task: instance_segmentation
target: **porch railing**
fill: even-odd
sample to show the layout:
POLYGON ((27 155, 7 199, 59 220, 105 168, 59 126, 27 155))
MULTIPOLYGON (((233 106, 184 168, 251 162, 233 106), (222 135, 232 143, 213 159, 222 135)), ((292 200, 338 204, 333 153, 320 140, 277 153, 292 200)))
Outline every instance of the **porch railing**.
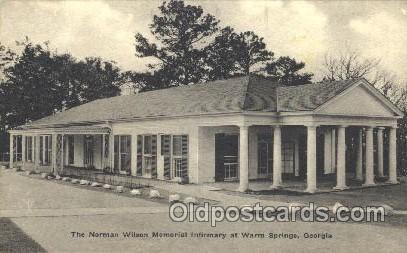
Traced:
POLYGON ((234 180, 238 179, 239 164, 238 160, 238 156, 224 156, 224 169, 225 173, 224 178, 226 180, 234 180))
POLYGON ((91 169, 76 167, 64 167, 62 172, 62 176, 66 176, 74 178, 83 179, 90 181, 113 185, 120 185, 125 187, 134 189, 138 188, 149 187, 148 182, 142 182, 142 180, 138 178, 131 176, 115 174, 106 174, 99 170, 91 169))

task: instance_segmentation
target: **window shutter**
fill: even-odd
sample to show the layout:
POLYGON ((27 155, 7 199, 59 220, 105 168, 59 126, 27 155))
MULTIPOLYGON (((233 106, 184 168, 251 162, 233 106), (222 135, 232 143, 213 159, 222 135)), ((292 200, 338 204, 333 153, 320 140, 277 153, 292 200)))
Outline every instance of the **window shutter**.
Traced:
POLYGON ((61 165, 62 159, 62 135, 58 134, 56 140, 57 140, 56 151, 56 165, 58 169, 59 165, 62 169, 62 163, 61 165))
POLYGON ((157 135, 152 135, 151 138, 151 147, 152 157, 151 168, 151 172, 152 178, 157 178, 157 135))
POLYGON ((183 178, 187 178, 188 176, 188 135, 182 135, 182 171, 182 176, 183 178))
POLYGON ((128 136, 123 136, 122 139, 123 137, 126 141, 126 148, 125 152, 126 154, 125 163, 125 167, 128 174, 129 175, 131 175, 131 144, 132 140, 130 135, 128 136))
POLYGON ((137 162, 136 175, 138 176, 142 176, 142 160, 143 156, 142 151, 142 140, 143 136, 142 135, 138 135, 137 138, 137 162))
POLYGON ((162 154, 164 158, 164 178, 166 179, 170 179, 171 175, 170 171, 171 169, 171 136, 169 135, 162 135, 162 143, 161 141, 162 149, 162 154))

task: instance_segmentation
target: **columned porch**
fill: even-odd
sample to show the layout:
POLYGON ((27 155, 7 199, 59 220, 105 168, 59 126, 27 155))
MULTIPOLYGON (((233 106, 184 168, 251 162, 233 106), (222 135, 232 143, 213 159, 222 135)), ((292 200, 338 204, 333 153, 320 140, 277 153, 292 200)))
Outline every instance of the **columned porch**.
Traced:
MULTIPOLYGON (((252 189, 251 182, 260 180, 263 188, 265 180, 269 182, 269 189, 289 188, 293 186, 292 182, 296 182, 294 189, 304 188, 303 191, 310 193, 323 190, 344 190, 350 187, 361 187, 374 186, 379 182, 389 184, 397 183, 395 150, 396 146, 396 128, 392 125, 367 126, 356 124, 313 124, 300 126, 279 124, 266 126, 245 124, 237 127, 225 134, 234 135, 236 139, 236 167, 239 171, 232 173, 239 182, 237 190, 243 192, 252 189), (383 141, 386 135, 389 141, 383 141), (266 148, 262 143, 267 143, 266 148), (321 182, 321 189, 318 188, 321 182)), ((215 174, 219 174, 219 161, 215 161, 215 174)), ((223 168, 227 174, 226 170, 230 168, 230 163, 223 163, 223 168)), ((214 182, 231 181, 224 178, 218 179, 214 182)))
POLYGON ((65 166, 90 168, 100 170, 113 168, 113 156, 111 153, 113 142, 111 139, 110 130, 105 127, 71 127, 67 128, 63 128, 37 131, 33 130, 29 132, 27 131, 22 134, 15 132, 10 132, 10 157, 14 158, 10 160, 10 168, 18 166, 26 170, 36 170, 42 172, 47 172, 57 174, 62 174, 65 166), (19 153, 15 154, 16 150, 19 153))

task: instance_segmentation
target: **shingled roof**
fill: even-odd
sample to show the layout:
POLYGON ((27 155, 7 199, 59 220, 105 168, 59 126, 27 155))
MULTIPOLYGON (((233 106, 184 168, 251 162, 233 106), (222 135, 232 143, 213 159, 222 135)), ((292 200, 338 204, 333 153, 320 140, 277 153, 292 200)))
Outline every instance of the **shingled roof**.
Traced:
POLYGON ((312 110, 324 103, 351 85, 356 80, 309 84, 292 87, 281 87, 276 83, 259 77, 240 77, 187 86, 176 87, 160 90, 144 92, 132 95, 120 96, 97 100, 78 106, 57 114, 40 119, 22 127, 26 128, 81 123, 92 123, 125 119, 167 116, 185 116, 252 111, 274 112, 279 111, 295 111, 312 110))

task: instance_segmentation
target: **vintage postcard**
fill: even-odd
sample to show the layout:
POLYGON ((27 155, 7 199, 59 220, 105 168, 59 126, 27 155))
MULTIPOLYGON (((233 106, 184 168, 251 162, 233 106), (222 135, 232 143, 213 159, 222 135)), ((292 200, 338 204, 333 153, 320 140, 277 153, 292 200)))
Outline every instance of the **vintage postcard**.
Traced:
POLYGON ((1 0, 0 5, 0 252, 322 252, 407 252, 407 1, 157 0, 25 0, 1 0))

